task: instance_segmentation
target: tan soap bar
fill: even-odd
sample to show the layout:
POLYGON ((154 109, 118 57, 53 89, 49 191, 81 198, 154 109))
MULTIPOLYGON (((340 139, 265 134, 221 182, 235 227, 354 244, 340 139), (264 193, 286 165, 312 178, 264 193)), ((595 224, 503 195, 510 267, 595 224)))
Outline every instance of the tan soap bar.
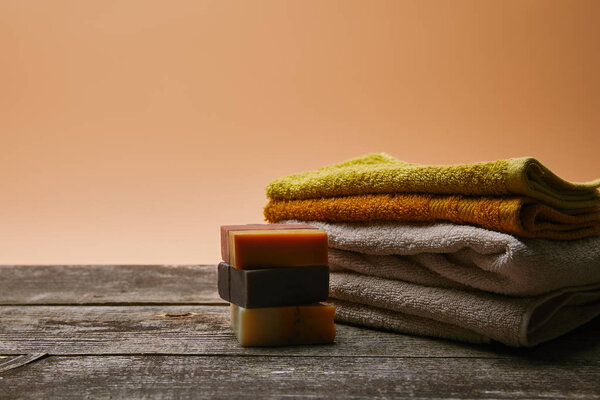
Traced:
POLYGON ((240 269, 322 265, 328 265, 327 240, 327 233, 321 230, 308 225, 268 224, 256 224, 254 225, 237 225, 221 226, 222 259, 233 267, 240 269))
POLYGON ((333 343, 336 332, 334 322, 335 306, 320 303, 310 305, 277 307, 251 308, 247 309, 231 303, 231 324, 239 342, 243 346, 271 346, 333 343))

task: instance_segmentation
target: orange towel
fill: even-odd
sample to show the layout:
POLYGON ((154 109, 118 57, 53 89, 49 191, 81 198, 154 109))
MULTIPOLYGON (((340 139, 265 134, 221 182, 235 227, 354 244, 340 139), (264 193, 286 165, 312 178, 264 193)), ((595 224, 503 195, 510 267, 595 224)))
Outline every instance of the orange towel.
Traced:
POLYGON ((537 201, 522 197, 474 197, 455 195, 445 196, 425 194, 380 194, 298 200, 271 200, 263 210, 267 221, 272 223, 284 220, 291 220, 340 222, 385 220, 409 222, 433 221, 448 221, 461 224, 465 223, 477 225, 489 229, 526 237, 571 240, 600 235, 600 208, 594 207, 568 210, 552 208, 537 201))

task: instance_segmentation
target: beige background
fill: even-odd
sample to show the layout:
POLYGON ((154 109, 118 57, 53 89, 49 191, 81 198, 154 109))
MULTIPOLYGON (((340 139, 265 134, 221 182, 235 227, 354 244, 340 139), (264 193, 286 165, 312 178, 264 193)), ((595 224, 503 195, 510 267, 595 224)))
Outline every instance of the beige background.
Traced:
POLYGON ((218 228, 220 224, 261 222, 265 185, 276 177, 329 164, 369 152, 384 151, 408 161, 427 163, 459 163, 527 155, 535 156, 561 176, 578 182, 600 177, 600 74, 600 1, 299 1, 59 1, 0 0, 0 263, 215 263, 219 260, 218 228))

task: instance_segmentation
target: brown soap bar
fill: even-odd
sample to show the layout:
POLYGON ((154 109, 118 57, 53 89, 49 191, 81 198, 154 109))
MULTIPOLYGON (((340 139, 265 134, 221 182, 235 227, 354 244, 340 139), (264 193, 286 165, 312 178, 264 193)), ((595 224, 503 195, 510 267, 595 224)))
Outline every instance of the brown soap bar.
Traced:
POLYGON ((253 308, 247 309, 234 304, 230 304, 231 318, 231 326, 241 346, 272 346, 310 344, 320 344, 333 343, 336 335, 336 328, 334 322, 335 306, 318 303, 316 304, 295 306, 277 307, 253 308))
POLYGON ((272 224, 258 224, 256 225, 239 225, 221 226, 222 252, 223 261, 229 263, 232 267, 241 269, 317 265, 327 265, 327 233, 309 225, 272 224))
POLYGON ((268 307, 309 304, 327 300, 328 295, 329 275, 329 269, 327 265, 319 266, 302 266, 245 270, 233 268, 225 262, 221 262, 218 266, 218 289, 220 297, 229 302, 245 308, 268 307))

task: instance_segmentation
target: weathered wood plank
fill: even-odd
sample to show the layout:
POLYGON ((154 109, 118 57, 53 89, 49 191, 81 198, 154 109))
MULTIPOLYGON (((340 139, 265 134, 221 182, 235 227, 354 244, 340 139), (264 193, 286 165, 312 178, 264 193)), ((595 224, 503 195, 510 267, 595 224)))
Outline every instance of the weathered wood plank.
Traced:
POLYGON ((41 351, 54 355, 98 354, 237 354, 320 355, 339 355, 386 356, 393 355, 434 356, 451 355, 460 356, 492 354, 485 346, 464 346, 456 343, 394 334, 338 324, 336 344, 323 346, 302 346, 275 348, 243 348, 238 345, 229 325, 229 307, 216 306, 47 306, 5 306, 0 308, 0 354, 20 354, 41 351))
POLYGON ((382 332, 337 323, 337 336, 335 345, 270 348, 240 348, 229 326, 229 307, 219 306, 2 306, 0 312, 0 354, 22 354, 42 352, 54 355, 101 354, 186 354, 209 355, 259 355, 270 354, 280 356, 330 356, 441 357, 536 358, 571 360, 600 360, 600 343, 597 339, 600 329, 600 321, 596 321, 556 340, 532 349, 510 349, 500 345, 492 346, 476 345, 382 332))
POLYGON ((28 354, 12 358, 8 361, 4 362, 0 362, 0 373, 29 364, 30 363, 42 358, 42 357, 46 356, 46 353, 31 353, 33 354, 28 354))
POLYGON ((22 366, 0 372, 0 398, 97 397, 129 398, 136 397, 171 398, 175 397, 258 398, 304 397, 367 398, 409 397, 498 398, 600 398, 600 345, 597 340, 600 329, 600 319, 558 339, 532 349, 510 349, 500 345, 481 346, 381 332, 338 324, 338 336, 335 345, 273 348, 240 348, 229 328, 228 306, 216 296, 216 271, 214 266, 48 266, 14 267, 0 266, 0 354, 27 356, 0 359, 0 364, 22 366), (48 353, 52 356, 24 365, 32 353, 48 353))
POLYGON ((48 266, 0 266, 0 304, 87 304, 152 303, 226 304, 218 296, 216 290, 216 266, 180 265, 176 266, 160 265, 86 265, 48 266))
POLYGON ((310 357, 259 357, 224 356, 218 357, 196 356, 96 356, 64 357, 56 356, 1 374, 0 389, 8 398, 145 398, 163 398, 278 399, 283 397, 306 398, 431 398, 556 399, 599 399, 600 364, 596 363, 544 363, 528 360, 476 359, 452 358, 442 360, 426 358, 310 357))

